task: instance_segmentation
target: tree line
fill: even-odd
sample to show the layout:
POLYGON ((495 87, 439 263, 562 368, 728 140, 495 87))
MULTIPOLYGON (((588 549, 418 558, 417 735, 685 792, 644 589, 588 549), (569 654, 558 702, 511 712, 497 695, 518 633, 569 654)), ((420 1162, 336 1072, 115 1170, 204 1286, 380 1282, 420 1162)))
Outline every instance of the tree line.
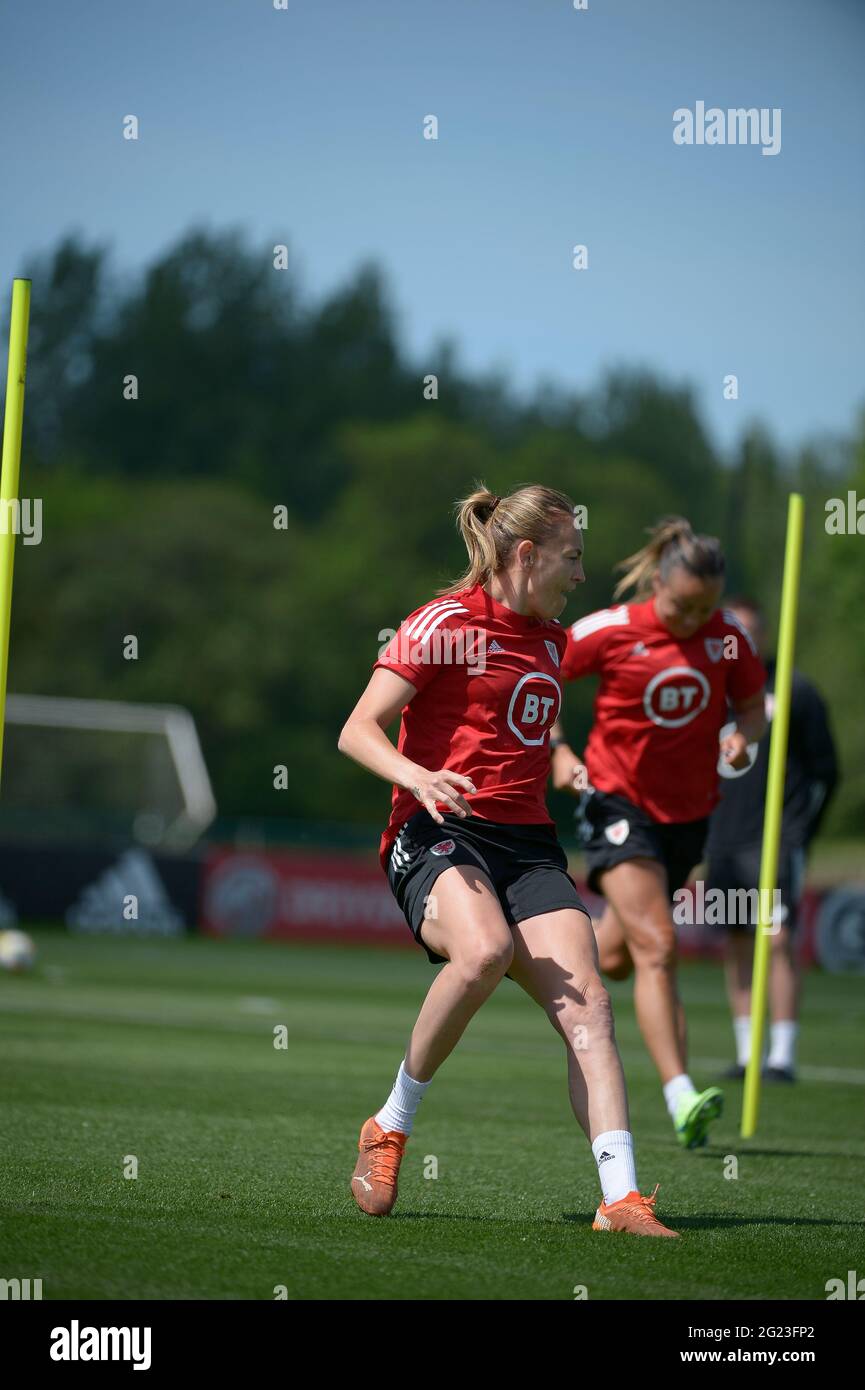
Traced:
MULTIPOLYGON (((68 237, 26 269, 33 283, 21 493, 43 499, 43 541, 17 548, 9 690, 184 704, 196 717, 222 814, 380 824, 388 812, 388 789, 336 752, 338 731, 368 677, 383 633, 463 570, 465 553, 453 523, 453 503, 481 478, 499 494, 534 480, 562 489, 588 508, 585 585, 571 598, 566 619, 611 602, 614 563, 643 543, 643 529, 665 513, 683 513, 697 529, 721 536, 728 559, 729 589, 757 597, 777 622, 788 491, 806 495, 806 530, 797 667, 815 679, 828 700, 846 774, 827 827, 831 834, 857 834, 865 821, 865 734, 858 706, 865 683, 863 535, 827 532, 826 501, 852 492, 865 500, 865 416, 850 439, 822 440, 783 455, 759 424, 744 429, 733 458, 723 458, 702 424, 690 389, 639 370, 617 369, 583 394, 547 385, 519 405, 505 378, 473 376, 461 367, 456 342, 442 339, 423 364, 411 360, 401 346, 384 273, 369 263, 322 302, 310 302, 295 270, 275 271, 267 250, 250 247, 239 233, 192 230, 136 278, 117 275, 106 250, 68 237), (138 659, 124 660, 123 641, 138 636, 138 659), (273 768, 289 768, 287 789, 275 790, 273 768)), ((593 685, 581 681, 566 689, 565 723, 577 747, 589 728, 593 685)), ((553 813, 567 817, 569 801, 550 794, 553 813)))

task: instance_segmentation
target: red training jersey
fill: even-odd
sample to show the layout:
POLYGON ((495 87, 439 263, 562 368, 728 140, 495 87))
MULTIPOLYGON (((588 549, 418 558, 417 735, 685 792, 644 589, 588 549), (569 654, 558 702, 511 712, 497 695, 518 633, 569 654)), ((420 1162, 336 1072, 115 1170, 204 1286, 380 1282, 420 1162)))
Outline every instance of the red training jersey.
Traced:
POLYGON ((624 796, 660 823, 684 822, 707 817, 718 800, 718 732, 728 719, 728 702, 744 702, 765 684, 766 673, 750 635, 729 610, 719 610, 690 638, 678 639, 657 619, 653 600, 596 611, 571 625, 561 674, 566 681, 596 672, 602 678, 595 702, 595 718, 584 756, 591 784, 600 791, 624 796))
MULTIPOLYGON (((520 615, 493 599, 479 584, 462 592, 426 603, 407 617, 373 666, 394 671, 412 684, 418 692, 403 709, 397 750, 413 762, 433 772, 446 768, 470 778, 478 791, 469 797, 474 815, 489 821, 524 824, 553 823, 545 805, 545 789, 550 767, 548 735, 561 707, 560 665, 568 637, 558 620, 542 620, 520 615)), ((421 807, 411 791, 393 785, 391 818, 381 840, 380 857, 383 868, 401 825, 421 807)), ((451 811, 446 803, 437 802, 438 811, 451 811)))

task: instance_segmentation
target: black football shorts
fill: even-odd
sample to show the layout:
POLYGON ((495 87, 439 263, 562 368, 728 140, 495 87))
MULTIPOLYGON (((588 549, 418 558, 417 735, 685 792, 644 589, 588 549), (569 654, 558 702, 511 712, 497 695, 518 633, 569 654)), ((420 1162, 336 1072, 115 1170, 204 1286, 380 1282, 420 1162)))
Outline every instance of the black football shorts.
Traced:
POLYGON ((421 809, 402 825, 387 860, 387 880, 417 942, 424 948, 431 963, 441 963, 445 958, 427 948, 420 929, 431 914, 430 894, 437 877, 452 865, 470 865, 488 876, 509 925, 555 910, 573 908, 588 913, 567 870, 567 858, 558 841, 553 824, 510 824, 493 822, 476 817, 463 818, 453 813, 443 813, 444 825, 436 824, 426 809, 421 809))
MULTIPOLYGON (((726 894, 740 890, 750 891, 759 889, 760 867, 762 850, 760 845, 749 845, 736 848, 720 848, 711 850, 706 876, 706 891, 717 889, 726 894)), ((780 893, 780 923, 794 931, 797 923, 798 911, 804 885, 806 856, 803 848, 781 844, 777 868, 777 887, 780 893)), ((724 918, 729 930, 746 932, 755 930, 755 912, 727 913, 724 918)))
POLYGON ((694 866, 701 862, 708 828, 708 818, 686 822, 666 823, 658 822, 624 797, 595 790, 583 794, 576 810, 577 831, 587 860, 587 884, 592 891, 602 892, 599 880, 604 871, 634 858, 649 858, 659 861, 667 871, 669 898, 683 886, 694 866))

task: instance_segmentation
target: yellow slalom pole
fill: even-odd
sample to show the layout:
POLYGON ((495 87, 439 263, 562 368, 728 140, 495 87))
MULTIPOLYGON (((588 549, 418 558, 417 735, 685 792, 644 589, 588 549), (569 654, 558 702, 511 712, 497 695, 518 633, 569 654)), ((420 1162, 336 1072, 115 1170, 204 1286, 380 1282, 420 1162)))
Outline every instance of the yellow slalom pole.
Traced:
POLYGON ((760 875, 758 925, 755 944, 751 999, 750 1058, 746 1071, 740 1136, 751 1137, 756 1131, 760 1094, 761 1060, 765 1018, 773 898, 776 885, 783 807, 802 546, 804 507, 802 496, 793 492, 789 498, 785 555, 774 692, 774 709, 771 732, 760 875))
POLYGON ((2 456, 2 471, 0 475, 0 606, 0 770, 2 760, 7 682, 15 535, 12 519, 17 513, 23 418, 31 282, 27 279, 15 278, 13 284, 2 456))

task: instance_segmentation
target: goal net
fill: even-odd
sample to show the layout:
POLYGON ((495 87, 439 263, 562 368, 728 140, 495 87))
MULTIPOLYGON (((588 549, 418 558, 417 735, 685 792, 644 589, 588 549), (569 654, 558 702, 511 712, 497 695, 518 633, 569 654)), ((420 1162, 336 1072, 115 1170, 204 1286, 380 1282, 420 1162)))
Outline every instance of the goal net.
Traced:
POLYGON ((112 701, 10 694, 7 699, 0 801, 0 835, 72 840, 105 835, 124 836, 154 847, 186 848, 197 840, 216 815, 216 806, 194 721, 189 711, 177 706, 157 706, 112 701))

